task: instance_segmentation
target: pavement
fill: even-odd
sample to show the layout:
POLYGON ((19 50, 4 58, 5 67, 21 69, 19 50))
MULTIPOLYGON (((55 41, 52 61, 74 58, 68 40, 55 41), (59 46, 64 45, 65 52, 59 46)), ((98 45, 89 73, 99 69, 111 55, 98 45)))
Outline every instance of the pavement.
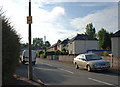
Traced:
POLYGON ((18 86, 23 87, 21 86, 30 87, 43 87, 44 85, 41 81, 37 79, 35 75, 33 73, 33 79, 32 80, 28 80, 28 75, 27 77, 28 70, 27 72, 28 68, 27 70, 28 66, 27 68, 28 65, 26 64, 24 65, 20 63, 17 68, 16 72, 13 76, 13 77, 10 82, 6 85, 2 86, 3 87, 7 87, 11 86, 14 87, 12 86, 17 87, 18 86))

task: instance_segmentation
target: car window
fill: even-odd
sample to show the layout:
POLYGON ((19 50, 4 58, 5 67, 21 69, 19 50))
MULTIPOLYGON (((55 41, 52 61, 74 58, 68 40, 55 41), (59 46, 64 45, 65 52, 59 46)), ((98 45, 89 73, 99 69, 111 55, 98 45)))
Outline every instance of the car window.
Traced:
POLYGON ((97 55, 86 55, 87 62, 88 61, 97 60, 101 60, 102 58, 97 55))
POLYGON ((85 59, 84 55, 80 55, 76 57, 78 58, 76 59, 85 59))

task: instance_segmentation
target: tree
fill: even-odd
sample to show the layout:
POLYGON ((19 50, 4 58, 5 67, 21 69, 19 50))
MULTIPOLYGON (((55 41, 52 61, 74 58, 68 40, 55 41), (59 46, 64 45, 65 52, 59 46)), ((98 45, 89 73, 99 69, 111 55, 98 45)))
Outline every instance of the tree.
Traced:
POLYGON ((32 47, 34 49, 41 49, 43 46, 43 38, 33 38, 33 42, 32 47))
POLYGON ((57 43, 60 43, 61 41, 62 40, 58 40, 57 43))
POLYGON ((45 44, 46 48, 47 47, 51 46, 50 42, 48 41, 46 41, 45 44))
POLYGON ((114 33, 110 33, 108 32, 103 28, 98 32, 99 44, 99 48, 106 49, 111 49, 111 35, 114 33))
POLYGON ((86 34, 91 37, 96 37, 95 31, 96 33, 95 28, 95 26, 94 28, 92 23, 88 24, 87 23, 86 30, 85 34, 86 34))

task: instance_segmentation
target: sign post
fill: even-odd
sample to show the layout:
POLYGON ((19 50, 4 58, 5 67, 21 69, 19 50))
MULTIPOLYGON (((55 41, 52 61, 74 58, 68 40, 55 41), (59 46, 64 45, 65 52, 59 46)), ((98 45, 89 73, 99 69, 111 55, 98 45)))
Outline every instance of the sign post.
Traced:
POLYGON ((29 16, 27 18, 27 24, 29 24, 29 58, 28 71, 28 80, 32 80, 33 79, 32 68, 32 59, 31 54, 32 56, 31 51, 31 25, 32 21, 31 10, 31 0, 29 0, 29 16))

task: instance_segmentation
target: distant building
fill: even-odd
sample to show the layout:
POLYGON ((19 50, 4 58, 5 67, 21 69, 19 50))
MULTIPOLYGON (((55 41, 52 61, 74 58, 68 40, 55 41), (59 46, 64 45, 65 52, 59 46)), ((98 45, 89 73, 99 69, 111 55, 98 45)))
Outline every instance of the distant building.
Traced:
POLYGON ((86 52, 88 50, 96 49, 97 51, 98 47, 98 40, 95 38, 90 37, 87 35, 82 34, 78 34, 70 40, 68 44, 68 48, 67 49, 69 50, 69 54, 78 54, 86 52))
POLYGON ((54 44, 48 48, 46 49, 49 51, 60 50, 61 51, 65 48, 68 53, 71 54, 78 54, 86 52, 88 50, 93 50, 91 49, 97 50, 98 48, 98 40, 95 38, 90 37, 87 35, 81 34, 77 34, 76 36, 69 40, 68 38, 60 42, 58 42, 54 44))
POLYGON ((68 37, 67 39, 64 40, 60 42, 57 46, 58 50, 62 51, 63 49, 67 49, 67 45, 69 41, 68 37))
POLYGON ((66 48, 64 49, 68 48, 66 47, 68 43, 69 39, 68 38, 62 41, 59 41, 46 49, 49 51, 53 51, 58 50, 62 51, 62 49, 66 48))
POLYGON ((57 50, 57 43, 56 43, 51 46, 47 48, 47 51, 53 51, 57 50))
POLYGON ((115 32, 111 38, 112 46, 112 52, 113 56, 118 57, 120 57, 120 31, 119 29, 116 33, 115 32))

